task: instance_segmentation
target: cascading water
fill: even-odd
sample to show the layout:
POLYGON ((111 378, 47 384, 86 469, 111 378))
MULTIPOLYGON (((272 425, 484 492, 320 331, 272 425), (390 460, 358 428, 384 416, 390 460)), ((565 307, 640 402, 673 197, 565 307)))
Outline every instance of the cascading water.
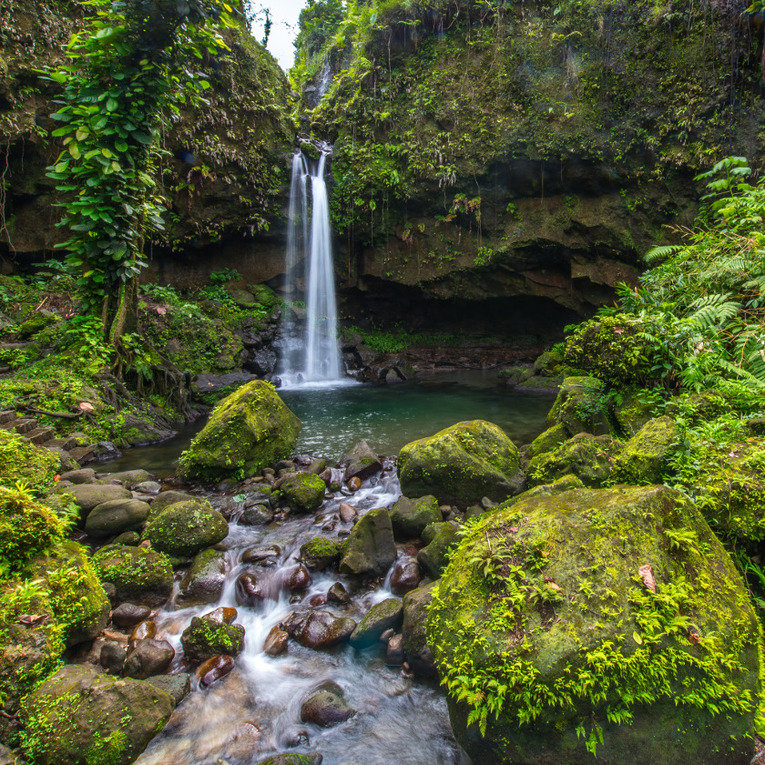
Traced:
POLYGON ((286 388, 297 384, 334 383, 344 381, 337 339, 337 313, 328 197, 326 182, 324 177, 328 150, 323 145, 320 159, 314 164, 299 151, 293 156, 289 211, 289 222, 286 265, 286 299, 293 303, 297 300, 299 283, 307 284, 306 293, 307 310, 305 320, 305 331, 301 333, 292 311, 287 309, 283 337, 280 376, 286 388), (310 201, 308 193, 310 179, 310 201))

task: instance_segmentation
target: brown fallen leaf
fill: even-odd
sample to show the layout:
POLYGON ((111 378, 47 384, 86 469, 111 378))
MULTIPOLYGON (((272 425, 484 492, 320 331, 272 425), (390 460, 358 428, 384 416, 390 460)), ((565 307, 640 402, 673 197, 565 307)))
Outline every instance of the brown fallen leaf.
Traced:
POLYGON ((94 411, 94 407, 91 403, 87 402, 81 402, 77 405, 81 411, 88 412, 92 412, 94 411))
POLYGON ((35 626, 46 620, 49 617, 46 615, 36 615, 24 614, 19 616, 18 622, 26 625, 35 626))
POLYGON ((639 568, 638 572, 645 586, 653 592, 656 592, 656 582, 651 565, 647 564, 639 568))
POLYGON ((688 637, 690 642, 694 645, 698 645, 702 639, 699 633, 693 630, 690 632, 688 637))

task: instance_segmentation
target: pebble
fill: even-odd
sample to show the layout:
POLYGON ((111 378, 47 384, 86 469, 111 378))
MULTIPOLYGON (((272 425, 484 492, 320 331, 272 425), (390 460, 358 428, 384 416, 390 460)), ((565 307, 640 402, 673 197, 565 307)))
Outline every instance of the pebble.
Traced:
POLYGON ((355 520, 358 514, 354 507, 347 503, 341 503, 338 509, 339 515, 342 522, 347 523, 351 522, 355 520))
POLYGON ((264 645, 264 652, 271 657, 279 655, 287 650, 287 646, 289 635, 280 625, 275 625, 270 631, 265 640, 264 645))
POLYGON ((233 670, 235 663, 233 657, 223 654, 212 657, 205 662, 196 670, 196 675, 202 687, 207 687, 227 675, 233 670))

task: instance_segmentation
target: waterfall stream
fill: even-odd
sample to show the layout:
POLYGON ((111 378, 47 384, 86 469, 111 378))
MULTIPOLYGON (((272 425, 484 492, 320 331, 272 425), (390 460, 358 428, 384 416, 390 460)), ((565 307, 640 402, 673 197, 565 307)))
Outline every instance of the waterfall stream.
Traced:
POLYGON ((280 376, 285 387, 303 384, 330 384, 344 381, 337 339, 337 312, 332 249, 332 236, 329 213, 329 201, 325 177, 326 163, 329 152, 327 146, 323 146, 319 160, 313 163, 299 150, 293 156, 289 209, 285 297, 292 305, 285 313, 280 376), (305 327, 303 332, 295 310, 301 284, 305 285, 306 301, 305 327))

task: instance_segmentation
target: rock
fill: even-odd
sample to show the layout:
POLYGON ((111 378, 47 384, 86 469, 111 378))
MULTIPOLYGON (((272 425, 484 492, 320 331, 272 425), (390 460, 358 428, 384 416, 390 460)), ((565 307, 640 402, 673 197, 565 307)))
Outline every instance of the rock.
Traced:
POLYGON ((390 516, 386 508, 377 508, 365 513, 351 531, 339 567, 341 573, 363 576, 380 576, 384 574, 397 557, 390 516))
POLYGON ((132 500, 132 494, 122 486, 114 485, 86 484, 80 484, 66 488, 66 493, 71 494, 74 498, 75 503, 79 506, 82 511, 81 517, 85 520, 92 509, 101 504, 115 500, 132 500))
POLYGON ((116 607, 112 612, 111 617, 113 624, 118 627, 128 629, 147 619, 151 615, 151 610, 148 606, 134 604, 125 602, 116 607))
POLYGON ((232 624, 236 619, 238 615, 237 609, 230 607, 219 607, 204 615, 206 619, 228 624, 232 624))
POLYGON ((428 677, 433 677, 437 675, 432 653, 426 634, 427 611, 433 596, 434 583, 425 587, 421 587, 406 594, 403 599, 403 610, 402 645, 405 658, 411 669, 417 674, 428 677))
POLYGON ((125 471, 109 474, 102 477, 101 481, 112 483, 116 481, 122 484, 129 489, 134 489, 138 484, 146 482, 150 480, 151 474, 147 471, 143 469, 137 469, 135 470, 125 471))
POLYGON ((402 448, 399 454, 397 467, 403 495, 416 497, 433 494, 440 503, 466 507, 486 496, 496 501, 502 501, 525 488, 524 478, 519 468, 520 458, 517 448, 498 426, 482 420, 457 423, 429 437, 412 442, 402 448))
POLYGON ((135 531, 128 531, 118 535, 111 540, 111 544, 116 545, 138 546, 141 542, 141 538, 139 533, 135 531))
POLYGON ((357 491, 361 488, 361 479, 357 476, 353 476, 347 483, 347 487, 350 491, 355 493, 357 491))
POLYGON ((233 669, 235 665, 234 659, 230 655, 224 654, 209 658, 196 669, 196 675, 202 687, 208 687, 217 681, 228 675, 233 669))
POLYGON ((263 733, 259 727, 251 722, 242 722, 234 728, 223 743, 221 755, 221 760, 226 763, 251 763, 253 754, 259 748, 263 733))
POLYGON ((355 477, 361 480, 365 480, 378 472, 382 470, 382 462, 365 440, 360 440, 341 460, 339 464, 345 471, 343 480, 346 482, 355 477))
POLYGON ((547 484, 565 475, 575 475, 587 486, 598 487, 611 476, 613 468, 613 455, 618 451, 618 446, 609 435, 595 436, 588 433, 579 433, 552 451, 538 455, 531 460, 528 467, 528 480, 531 485, 547 484))
POLYGON ((374 644, 379 641, 384 631, 391 628, 396 629, 400 627, 403 619, 403 606, 401 601, 395 598, 387 598, 373 606, 357 625, 350 637, 350 644, 357 648, 365 648, 374 644))
POLYGON ((214 409, 206 426, 193 440, 189 448, 181 457, 179 473, 182 477, 214 481, 227 477, 254 475, 264 467, 291 455, 294 450, 301 423, 286 406, 270 384, 262 381, 253 381, 246 384, 220 402, 214 409))
POLYGON ((277 595, 274 589, 261 573, 253 571, 244 571, 237 579, 235 586, 235 593, 237 604, 241 606, 252 607, 259 605, 264 599, 276 599, 277 595))
POLYGON ((275 513, 266 505, 258 504, 256 505, 246 506, 239 519, 239 524, 254 526, 267 525, 272 522, 275 513))
POLYGON ((118 545, 109 545, 99 550, 92 558, 92 563, 101 582, 114 584, 117 601, 135 603, 140 605, 157 606, 165 602, 171 593, 173 585, 173 571, 171 563, 163 554, 147 548, 118 545))
POLYGON ((68 481, 74 484, 83 484, 95 482, 96 478, 95 470, 91 468, 82 468, 78 469, 67 471, 60 475, 60 480, 64 481, 68 481))
POLYGON ((292 509, 301 512, 310 512, 319 508, 323 501, 326 488, 324 481, 317 475, 309 473, 294 473, 289 475, 280 483, 279 488, 282 495, 292 509))
POLYGON ((131 765, 164 724, 172 712, 174 701, 168 694, 144 681, 101 674, 86 665, 66 665, 36 689, 24 702, 22 717, 26 732, 25 747, 27 754, 33 753, 34 762, 40 765, 83 765, 96 762, 107 762, 111 765, 131 765))
POLYGON ((244 645, 245 631, 243 626, 235 624, 228 624, 215 619, 205 616, 201 617, 193 617, 189 626, 184 630, 181 639, 185 657, 192 663, 204 662, 212 657, 224 654, 234 657, 240 653, 244 645))
POLYGON ((90 537, 101 539, 116 535, 128 530, 139 528, 149 515, 149 504, 132 498, 112 500, 102 503, 93 508, 86 518, 85 529, 90 537))
POLYGON ((331 727, 346 721, 355 714, 356 710, 349 707, 345 700, 343 692, 339 685, 331 681, 324 683, 317 689, 311 693, 301 706, 301 721, 318 725, 322 727, 331 727))
POLYGON ((565 426, 559 423, 549 428, 539 435, 531 444, 526 452, 526 456, 531 459, 541 454, 547 453, 554 450, 569 438, 568 432, 565 426))
POLYGON ((287 650, 289 633, 282 629, 280 625, 275 625, 269 632, 265 640, 263 649, 266 654, 273 657, 279 655, 287 650))
POLYGON ((652 412, 656 404, 644 391, 636 391, 625 390, 620 387, 619 391, 622 395, 620 403, 614 407, 613 414, 620 431, 628 436, 634 436, 652 417, 652 412))
POLYGON ((149 638, 138 641, 134 649, 129 652, 123 666, 123 676, 139 679, 146 679, 152 676, 164 673, 170 665, 175 655, 175 651, 168 641, 149 638))
POLYGON ((356 622, 352 619, 345 617, 338 617, 327 611, 312 611, 299 625, 292 635, 301 645, 314 649, 323 649, 332 647, 341 643, 348 639, 356 626, 356 622))
POLYGON ((398 666, 402 665, 404 661, 403 638, 403 634, 395 634, 388 640, 386 652, 386 664, 390 666, 398 666))
POLYGON ((140 641, 153 638, 157 635, 157 628, 156 623, 152 620, 148 619, 141 622, 135 626, 131 633, 129 641, 129 650, 133 650, 140 641))
POLYGON ((614 478, 620 482, 635 484, 661 483, 667 466, 667 462, 679 436, 678 427, 672 418, 665 416, 648 421, 626 444, 614 459, 614 478))
POLYGON ((547 417, 548 425, 553 426, 559 424, 563 425, 569 437, 584 432, 597 435, 610 434, 610 427, 603 398, 603 382, 593 377, 580 376, 565 378, 555 401, 547 417))
POLYGON ((223 540, 228 534, 228 525, 224 517, 205 500, 196 499, 172 504, 150 520, 144 531, 144 537, 151 541, 153 547, 174 556, 189 557, 223 540))
POLYGON ((150 512, 149 519, 153 519, 157 515, 163 510, 175 503, 189 501, 198 499, 192 495, 186 493, 173 490, 169 490, 161 493, 153 499, 150 505, 150 512))
POLYGON ((257 765, 321 765, 323 758, 321 754, 315 753, 310 754, 282 754, 272 755, 258 761, 257 765))
POLYGON ((323 570, 333 565, 339 560, 342 548, 342 544, 326 537, 319 536, 313 538, 301 545, 300 550, 300 558, 310 570, 323 570))
POLYGON ((350 603, 351 599, 350 595, 342 583, 337 582, 330 586, 327 595, 327 601, 337 603, 343 605, 350 603))
POLYGON ((417 561, 425 574, 433 579, 439 578, 449 559, 452 548, 459 542, 459 524, 453 521, 432 524, 426 529, 424 540, 428 543, 417 553, 417 561))
POLYGON ((349 504, 345 503, 341 503, 338 510, 340 519, 343 523, 350 523, 354 521, 358 516, 356 509, 349 504))
POLYGON ((127 646, 115 640, 105 640, 99 654, 99 662, 106 672, 115 675, 121 675, 127 654, 127 646))
POLYGON ((440 522, 442 517, 438 502, 434 496, 429 495, 415 499, 409 499, 403 496, 395 503, 391 512, 391 521, 395 537, 400 540, 404 540, 416 537, 420 537, 425 527, 432 523, 440 522))
POLYGON ((664 765, 681 762, 746 763, 752 755, 751 732, 759 673, 759 630, 747 591, 732 561, 693 504, 680 493, 663 486, 619 487, 606 490, 577 489, 552 495, 521 498, 508 508, 497 508, 468 531, 441 579, 428 614, 428 638, 447 687, 450 716, 456 737, 473 761, 579 764, 588 760, 587 738, 594 729, 599 762, 631 762, 664 765), (471 667, 470 692, 494 698, 488 678, 508 688, 495 716, 489 715, 484 736, 476 725, 467 726, 468 704, 454 700, 466 666, 471 667), (474 561, 494 557, 520 566, 517 574, 486 579, 485 570, 474 561), (585 722, 585 737, 577 733, 586 706, 599 728, 585 722), (607 718, 607 709, 623 709, 622 721, 607 718), (697 703, 700 688, 707 696, 704 704, 697 703), (729 710, 716 715, 719 704, 729 710))
POLYGON ((39 555, 28 564, 26 571, 29 581, 36 583, 37 588, 49 591, 53 613, 59 625, 60 634, 67 648, 94 639, 108 623, 110 603, 84 546, 72 541, 64 541, 53 546, 47 553, 39 555))
POLYGON ((225 583, 225 553, 209 548, 197 554, 194 558, 191 566, 181 582, 180 591, 177 602, 179 607, 183 608, 216 602, 219 598, 225 583))
POLYGON ((277 564, 281 553, 281 548, 275 544, 270 546, 249 548, 242 553, 241 559, 242 563, 257 565, 263 567, 272 567, 277 564))
POLYGON ((298 565, 291 568, 283 573, 283 587, 290 592, 297 592, 302 591, 310 587, 313 581, 311 576, 306 567, 302 565, 298 565))
POLYGON ((421 580, 420 568, 416 559, 410 558, 404 558, 396 562, 391 573, 390 582, 391 591, 396 595, 402 595, 416 588, 419 584, 421 580))
POLYGON ((133 491, 146 495, 152 495, 150 496, 158 495, 161 491, 161 484, 155 481, 147 480, 138 483, 132 487, 133 491))
POLYGON ((190 693, 190 676, 186 673, 181 673, 177 674, 152 676, 145 680, 155 687, 169 694, 174 700, 176 706, 190 693))

